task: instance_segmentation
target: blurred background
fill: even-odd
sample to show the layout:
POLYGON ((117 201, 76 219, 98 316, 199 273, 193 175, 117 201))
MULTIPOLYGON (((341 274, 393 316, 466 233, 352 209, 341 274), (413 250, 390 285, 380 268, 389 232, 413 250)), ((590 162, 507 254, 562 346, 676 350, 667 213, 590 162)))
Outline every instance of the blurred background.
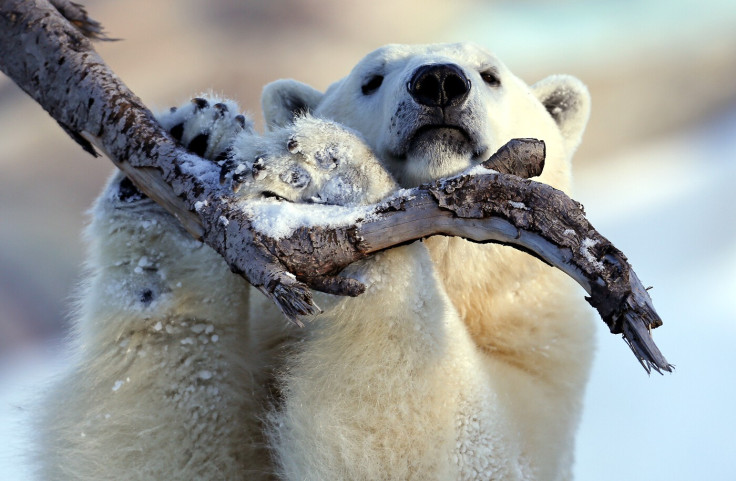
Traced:
MULTIPOLYGON (((125 2, 86 0, 90 16, 102 22, 111 36, 124 41, 96 44, 104 60, 150 108, 159 109, 184 102, 196 93, 210 89, 236 99, 260 121, 259 94, 264 83, 289 76, 321 89, 346 74, 363 55, 384 43, 423 43, 472 40, 488 47, 529 84, 555 72, 577 75, 590 87, 594 109, 585 140, 575 159, 576 199, 584 203, 590 221, 627 255, 645 285, 654 285, 650 293, 666 325, 654 332, 656 342, 677 369, 674 374, 647 376, 622 340, 609 334, 599 322, 598 350, 578 440, 575 472, 577 480, 736 480, 736 418, 733 405, 736 383, 731 369, 735 362, 736 226, 736 2, 725 0, 496 1, 378 0, 371 2, 256 0, 129 0, 125 2)), ((20 457, 27 446, 26 426, 38 390, 62 362, 74 291, 81 275, 84 247, 80 234, 86 222, 86 211, 112 169, 111 162, 86 155, 42 109, 0 73, 0 480, 28 479, 20 457)))

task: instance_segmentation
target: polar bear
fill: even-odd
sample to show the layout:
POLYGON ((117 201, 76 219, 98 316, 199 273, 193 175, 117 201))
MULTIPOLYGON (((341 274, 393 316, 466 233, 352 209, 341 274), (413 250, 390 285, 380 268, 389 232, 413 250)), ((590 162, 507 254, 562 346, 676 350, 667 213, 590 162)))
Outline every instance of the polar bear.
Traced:
MULTIPOLYGON (((341 275, 356 278, 368 287, 357 299, 314 293, 323 311, 300 328, 289 325, 264 297, 228 269, 221 257, 189 236, 174 220, 117 172, 93 208, 87 281, 76 321, 76 351, 72 367, 49 393, 40 425, 39 459, 44 479, 407 479, 570 480, 574 438, 593 349, 593 326, 579 290, 563 274, 529 256, 506 247, 474 244, 461 239, 436 237, 392 249, 347 267, 341 275)), ((206 96, 159 116, 161 123, 190 150, 222 165, 224 179, 250 204, 285 202, 355 205, 378 201, 400 188, 455 174, 484 160, 512 137, 536 137, 547 142, 546 167, 539 180, 566 191, 570 188, 570 162, 589 117, 589 94, 581 82, 569 76, 552 76, 530 87, 512 74, 495 56, 472 43, 412 46, 388 45, 369 54, 344 78, 322 92, 292 80, 276 81, 263 89, 263 110, 268 132, 259 136, 232 101, 206 96)))

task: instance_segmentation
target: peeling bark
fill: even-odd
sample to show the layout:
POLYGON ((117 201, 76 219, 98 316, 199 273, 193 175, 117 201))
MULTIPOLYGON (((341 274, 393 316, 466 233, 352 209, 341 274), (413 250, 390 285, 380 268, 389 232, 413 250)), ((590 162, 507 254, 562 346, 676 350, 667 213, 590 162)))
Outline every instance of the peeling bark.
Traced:
MULTIPOLYGON (((298 316, 317 312, 308 287, 341 295, 359 295, 365 287, 357 281, 340 277, 339 271, 352 262, 383 249, 433 235, 461 236, 474 241, 506 244, 525 251, 564 271, 585 288, 591 302, 613 334, 620 332, 646 370, 668 371, 672 369, 652 340, 649 331, 663 324, 625 256, 587 222, 582 206, 551 186, 525 179, 540 174, 544 163, 544 143, 530 139, 516 139, 505 146, 483 165, 497 172, 444 179, 400 193, 369 208, 363 220, 349 225, 298 227, 287 237, 275 239, 260 231, 219 183, 219 167, 185 151, 169 137, 142 103, 101 60, 87 38, 106 39, 99 23, 91 21, 82 7, 67 0, 6 0, 0 4, 0 68, 47 111, 84 150, 96 156, 95 146, 106 154, 141 190, 178 218, 188 232, 215 248, 234 270, 274 301, 289 319, 299 323, 298 316)), ((323 208, 309 204, 308 209, 323 208)))

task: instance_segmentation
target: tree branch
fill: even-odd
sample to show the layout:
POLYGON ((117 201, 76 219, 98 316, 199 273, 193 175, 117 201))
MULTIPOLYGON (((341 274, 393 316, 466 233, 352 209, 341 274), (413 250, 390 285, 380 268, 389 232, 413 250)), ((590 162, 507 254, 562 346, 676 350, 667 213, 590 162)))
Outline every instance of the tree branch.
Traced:
POLYGON ((111 71, 93 49, 87 37, 103 38, 101 26, 88 18, 83 8, 66 0, 6 0, 0 4, 0 68, 47 111, 75 141, 94 156, 96 145, 143 191, 179 219, 186 230, 218 251, 232 268, 279 305, 286 316, 299 324, 298 316, 317 312, 308 287, 343 295, 359 295, 364 287, 359 282, 337 276, 343 267, 374 252, 431 235, 458 235, 477 242, 496 242, 522 249, 567 273, 588 291, 589 299, 613 333, 621 333, 645 369, 672 371, 648 332, 662 324, 650 299, 623 254, 589 225, 581 205, 550 186, 522 178, 540 175, 544 159, 544 143, 528 139, 510 142, 483 165, 499 172, 477 172, 401 191, 380 204, 358 208, 309 205, 308 210, 330 209, 331 224, 303 225, 304 206, 285 204, 280 207, 279 224, 293 226, 289 233, 275 237, 257 221, 264 203, 256 200, 243 209, 219 183, 219 166, 186 152, 171 139, 137 97, 111 71))

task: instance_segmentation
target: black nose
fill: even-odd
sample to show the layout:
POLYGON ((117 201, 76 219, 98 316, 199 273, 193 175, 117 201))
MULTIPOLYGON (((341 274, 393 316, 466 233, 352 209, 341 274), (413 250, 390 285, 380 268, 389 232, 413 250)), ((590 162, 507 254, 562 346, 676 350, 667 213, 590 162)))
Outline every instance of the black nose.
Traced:
POLYGON ((409 92, 418 103, 429 106, 438 107, 445 107, 457 105, 464 101, 470 91, 471 85, 470 81, 458 66, 451 64, 436 64, 432 65, 425 65, 418 68, 407 85, 409 92))

